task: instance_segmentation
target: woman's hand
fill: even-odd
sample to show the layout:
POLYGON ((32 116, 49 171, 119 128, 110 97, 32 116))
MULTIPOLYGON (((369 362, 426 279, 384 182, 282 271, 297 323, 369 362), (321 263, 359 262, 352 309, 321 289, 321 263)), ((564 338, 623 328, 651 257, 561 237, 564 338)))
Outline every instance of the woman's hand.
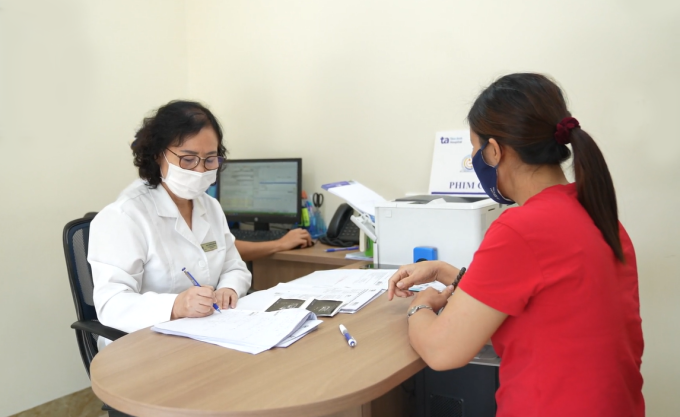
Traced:
POLYGON ((235 308, 237 304, 238 296, 234 290, 230 288, 221 288, 215 292, 215 296, 217 301, 218 306, 222 309, 235 308))
POLYGON ((171 320, 187 317, 204 317, 212 314, 214 310, 213 305, 216 301, 213 287, 207 286, 197 287, 193 286, 179 294, 176 298, 172 309, 171 320))
POLYGON ((299 229, 293 229, 286 233, 282 238, 278 239, 277 243, 279 244, 279 251, 289 250, 297 248, 303 248, 308 247, 313 245, 312 241, 311 236, 307 230, 298 228, 299 229))
POLYGON ((433 288, 428 288, 423 291, 420 291, 414 299, 409 307, 409 309, 417 305, 427 305, 431 307, 435 313, 436 313, 447 304, 449 298, 453 292, 453 286, 449 285, 443 291, 439 292, 433 288))
POLYGON ((388 300, 392 300, 395 295, 399 297, 408 297, 414 294, 407 289, 414 285, 428 283, 437 280, 447 285, 450 285, 458 272, 458 269, 444 262, 438 261, 426 261, 403 266, 389 279, 388 286, 388 300))

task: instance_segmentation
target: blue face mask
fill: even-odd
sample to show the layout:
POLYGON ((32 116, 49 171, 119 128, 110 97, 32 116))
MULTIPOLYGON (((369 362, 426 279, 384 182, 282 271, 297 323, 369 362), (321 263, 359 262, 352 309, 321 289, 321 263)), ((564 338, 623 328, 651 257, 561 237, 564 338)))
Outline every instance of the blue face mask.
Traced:
POLYGON ((482 152, 486 145, 483 145, 478 151, 472 159, 472 164, 475 172, 484 190, 490 198, 500 204, 510 205, 516 203, 515 202, 504 197, 500 192, 497 185, 498 183, 497 166, 492 166, 486 163, 483 158, 482 152))

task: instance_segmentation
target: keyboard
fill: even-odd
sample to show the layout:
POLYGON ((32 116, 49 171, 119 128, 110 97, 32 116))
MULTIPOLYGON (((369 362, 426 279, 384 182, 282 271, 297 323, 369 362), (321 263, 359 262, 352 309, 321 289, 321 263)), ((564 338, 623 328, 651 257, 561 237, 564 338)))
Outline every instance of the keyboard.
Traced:
POLYGON ((235 230, 230 230, 237 240, 247 241, 252 242, 260 242, 277 240, 284 236, 288 232, 284 230, 249 230, 233 229, 235 230))

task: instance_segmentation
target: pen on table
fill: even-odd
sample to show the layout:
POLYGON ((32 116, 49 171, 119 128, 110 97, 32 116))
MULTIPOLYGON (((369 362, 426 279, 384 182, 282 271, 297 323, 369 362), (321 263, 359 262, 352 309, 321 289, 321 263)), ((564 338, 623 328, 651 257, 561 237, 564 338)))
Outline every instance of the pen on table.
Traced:
POLYGON ((339 248, 330 248, 325 250, 325 252, 332 252, 343 251, 358 250, 359 248, 359 246, 351 246, 353 247, 339 248))
MULTIPOLYGON (((186 268, 182 268, 182 272, 184 272, 184 273, 196 287, 202 287, 190 273, 186 268)), ((213 305, 214 309, 220 313, 221 313, 221 311, 219 307, 216 303, 213 303, 213 305)))
POLYGON ((343 335, 347 341, 349 346, 351 347, 355 347, 357 343, 355 339, 351 336, 347 330, 344 325, 340 324, 339 327, 340 331, 343 335))

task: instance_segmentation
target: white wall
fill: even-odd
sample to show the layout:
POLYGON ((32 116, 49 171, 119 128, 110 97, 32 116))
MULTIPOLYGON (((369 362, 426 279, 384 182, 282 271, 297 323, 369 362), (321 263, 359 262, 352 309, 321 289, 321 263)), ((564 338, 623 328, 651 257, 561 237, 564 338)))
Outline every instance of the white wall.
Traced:
POLYGON ((63 225, 89 211, 96 211, 115 199, 119 191, 135 177, 128 144, 146 112, 170 99, 185 96, 187 87, 186 22, 183 0, 166 1, 72 1, 0 0, 0 147, 1 151, 0 176, 2 227, 0 253, 4 282, 0 298, 0 324, 1 331, 0 355, 0 417, 12 414, 90 386, 79 355, 73 329, 68 328, 76 318, 67 277, 61 239, 63 225))
MULTIPOLYGON (((569 97, 573 113, 601 145, 616 184, 622 220, 637 247, 643 323, 646 346, 643 369, 649 416, 680 416, 680 405, 675 398, 680 381, 680 334, 678 330, 680 281, 678 277, 680 223, 677 219, 680 142, 676 127, 680 93, 680 4, 676 1, 604 1, 575 0, 565 3, 536 0, 508 1, 465 1, 349 0, 341 2, 315 1, 213 1, 188 2, 189 92, 212 106, 225 127, 227 145, 233 158, 302 156, 306 191, 318 191, 321 184, 353 177, 389 198, 427 190, 433 137, 437 130, 466 128, 464 118, 478 91, 497 77, 509 72, 527 71, 547 73, 559 81, 569 97)), ((330 216, 339 200, 330 197, 325 216, 330 216)))
MULTIPOLYGON (((534 0, 495 2, 376 0, 319 1, 109 0, 0 0, 0 142, 3 155, 0 174, 2 226, 1 259, 7 283, 0 295, 0 319, 3 338, 0 347, 0 416, 8 415, 88 386, 69 324, 75 319, 62 252, 61 233, 64 223, 88 211, 102 209, 135 175, 127 145, 145 113, 174 97, 198 98, 210 106, 222 121, 232 158, 303 156, 305 188, 315 192, 323 182, 355 178, 389 198, 427 190, 433 135, 440 129, 465 128, 464 116, 478 92, 497 76, 513 71, 536 71, 553 75, 567 91, 573 112, 601 144, 617 186, 622 218, 638 250, 643 323, 647 346, 643 366, 648 416, 679 416, 680 410, 674 395, 680 383, 679 334, 674 319, 680 317, 678 272, 680 224, 674 217, 680 198, 672 192, 678 188, 680 143, 675 126, 679 111, 680 3, 672 1, 571 1, 568 5, 534 0)), ((339 201, 329 196, 325 214, 329 217, 339 201)))

